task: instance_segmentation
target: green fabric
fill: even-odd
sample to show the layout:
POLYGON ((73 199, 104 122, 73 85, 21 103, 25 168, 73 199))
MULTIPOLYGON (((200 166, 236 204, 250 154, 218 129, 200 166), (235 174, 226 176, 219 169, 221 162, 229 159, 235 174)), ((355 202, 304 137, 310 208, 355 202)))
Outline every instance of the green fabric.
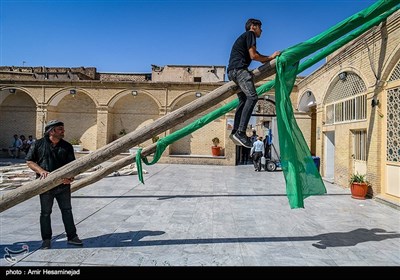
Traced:
MULTIPOLYGON (((290 94, 295 81, 296 74, 303 71, 375 25, 381 22, 398 9, 398 1, 380 1, 317 36, 305 42, 284 50, 277 60, 276 90, 275 94, 282 167, 286 182, 286 189, 289 202, 291 208, 304 208, 303 199, 311 195, 325 194, 326 190, 320 177, 303 136, 294 118, 293 109, 290 99, 290 94), (367 23, 359 29, 339 40, 318 54, 298 66, 298 60, 329 44, 349 31, 365 23, 367 23), (389 9, 389 12, 379 15, 389 9)), ((156 163, 168 145, 200 128, 237 107, 238 103, 237 99, 208 114, 185 127, 165 137, 158 140, 156 150, 152 162, 148 163, 147 158, 143 158, 144 162, 149 165, 156 163)), ((270 81, 257 89, 257 94, 261 95, 275 86, 275 81, 270 81)), ((136 160, 140 181, 144 183, 142 172, 140 149, 136 156, 136 160)))
MULTIPOLYGON (((286 182, 286 190, 291 208, 304 208, 304 198, 313 195, 317 195, 327 193, 321 177, 315 166, 306 142, 294 118, 293 109, 290 99, 290 94, 293 88, 298 70, 298 61, 292 64, 287 63, 295 58, 294 57, 298 58, 297 52, 307 53, 302 51, 303 46, 298 49, 290 49, 285 51, 277 60, 276 86, 275 84, 276 91, 275 95, 278 126, 281 161, 282 169, 284 173, 286 182)), ((316 47, 309 45, 308 53, 321 44, 334 38, 337 32, 331 31, 331 33, 326 32, 308 41, 315 42, 316 47), (333 38, 328 38, 332 35, 333 38)), ((354 20, 360 20, 364 13, 358 13, 356 18, 353 15, 354 20)), ((369 14, 371 8, 365 12, 365 15, 369 14)), ((351 20, 345 20, 346 23, 350 24, 351 20)))
MULTIPOLYGON (((144 184, 143 172, 142 167, 142 163, 141 156, 142 148, 139 148, 136 152, 136 156, 135 158, 137 171, 138 173, 139 180, 144 184)), ((143 162, 144 161, 148 159, 143 158, 143 162)))

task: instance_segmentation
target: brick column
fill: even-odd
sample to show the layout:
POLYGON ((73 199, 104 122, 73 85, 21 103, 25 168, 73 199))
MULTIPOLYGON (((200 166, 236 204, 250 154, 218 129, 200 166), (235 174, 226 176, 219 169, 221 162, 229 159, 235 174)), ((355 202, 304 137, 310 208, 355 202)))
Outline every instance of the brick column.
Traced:
POLYGON ((47 105, 41 103, 40 102, 36 108, 36 134, 34 137, 37 139, 42 138, 44 133, 44 128, 46 123, 47 117, 47 105))
POLYGON ((110 127, 109 127, 111 122, 110 119, 109 109, 106 105, 97 107, 97 136, 96 149, 98 149, 104 146, 110 142, 112 141, 110 131, 110 127))

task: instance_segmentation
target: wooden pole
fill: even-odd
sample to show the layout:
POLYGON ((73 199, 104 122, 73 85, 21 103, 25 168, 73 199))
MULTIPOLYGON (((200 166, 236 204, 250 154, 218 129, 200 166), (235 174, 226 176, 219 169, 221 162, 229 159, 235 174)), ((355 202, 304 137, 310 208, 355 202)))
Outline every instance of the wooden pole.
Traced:
MULTIPOLYGON (((2 194, 0 198, 0 213, 24 201, 53 188, 61 183, 63 178, 73 177, 117 155, 122 152, 151 138, 152 136, 157 135, 194 116, 216 105, 237 92, 238 88, 234 82, 230 81, 200 98, 156 120, 152 123, 136 130, 110 143, 95 151, 64 166, 50 173, 45 180, 35 180, 20 187, 2 194)), ((252 71, 254 76, 254 81, 257 82, 269 76, 275 74, 275 58, 252 71)))

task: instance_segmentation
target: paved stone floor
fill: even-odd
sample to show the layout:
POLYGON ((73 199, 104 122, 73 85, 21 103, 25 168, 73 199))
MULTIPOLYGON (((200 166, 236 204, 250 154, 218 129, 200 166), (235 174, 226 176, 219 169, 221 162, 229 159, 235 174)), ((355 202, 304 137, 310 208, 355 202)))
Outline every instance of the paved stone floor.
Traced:
POLYGON ((82 248, 66 245, 66 238, 58 207, 55 202, 52 217, 53 237, 51 250, 39 250, 41 243, 39 224, 39 198, 35 197, 16 206, 0 213, 0 251, 2 255, 0 266, 202 266, 400 266, 400 211, 373 199, 361 200, 351 199, 349 190, 325 182, 329 194, 322 196, 315 196, 305 199, 305 209, 290 209, 285 192, 283 172, 254 172, 252 165, 230 166, 180 165, 158 164, 152 166, 143 166, 147 171, 144 185, 139 182, 136 175, 105 178, 72 194, 73 212, 79 235, 85 244, 82 248))

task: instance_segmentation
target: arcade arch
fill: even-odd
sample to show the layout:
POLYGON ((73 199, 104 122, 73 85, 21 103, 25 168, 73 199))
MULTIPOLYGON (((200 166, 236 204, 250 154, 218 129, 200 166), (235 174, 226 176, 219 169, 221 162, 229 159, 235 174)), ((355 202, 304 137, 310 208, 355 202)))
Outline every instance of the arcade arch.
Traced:
MULTIPOLYGON (((170 145, 169 149, 171 155, 211 155, 212 138, 217 137, 220 139, 220 146, 225 147, 225 116, 215 120, 205 126, 182 138, 170 145)), ((173 101, 171 107, 173 111, 180 108, 198 98, 195 91, 190 91, 181 95, 173 101)), ((172 133, 188 125, 194 121, 219 108, 222 105, 217 105, 197 115, 174 127, 169 131, 172 133)))
MULTIPOLYGON (((151 123, 160 117, 160 104, 149 94, 143 91, 138 91, 136 96, 131 94, 132 90, 128 90, 120 93, 112 99, 109 103, 110 108, 109 113, 109 118, 111 125, 109 129, 109 134, 112 141, 147 124, 151 123)), ((147 146, 153 142, 150 139, 142 143, 143 146, 147 146)))
POLYGON ((70 88, 66 88, 59 91, 50 98, 47 108, 47 121, 54 119, 58 119, 64 122, 66 132, 65 140, 70 141, 76 139, 80 140, 81 144, 85 150, 97 150, 97 116, 96 103, 90 95, 86 91, 79 89, 75 89, 75 93, 71 95, 70 88))
POLYGON ((11 88, 3 88, 1 91, 0 100, 0 125, 2 128, 2 132, 0 136, 0 148, 7 148, 10 146, 13 134, 25 135, 26 139, 30 135, 36 136, 36 103, 33 97, 29 94, 27 90, 20 88, 12 88, 15 90, 10 91, 11 88))

